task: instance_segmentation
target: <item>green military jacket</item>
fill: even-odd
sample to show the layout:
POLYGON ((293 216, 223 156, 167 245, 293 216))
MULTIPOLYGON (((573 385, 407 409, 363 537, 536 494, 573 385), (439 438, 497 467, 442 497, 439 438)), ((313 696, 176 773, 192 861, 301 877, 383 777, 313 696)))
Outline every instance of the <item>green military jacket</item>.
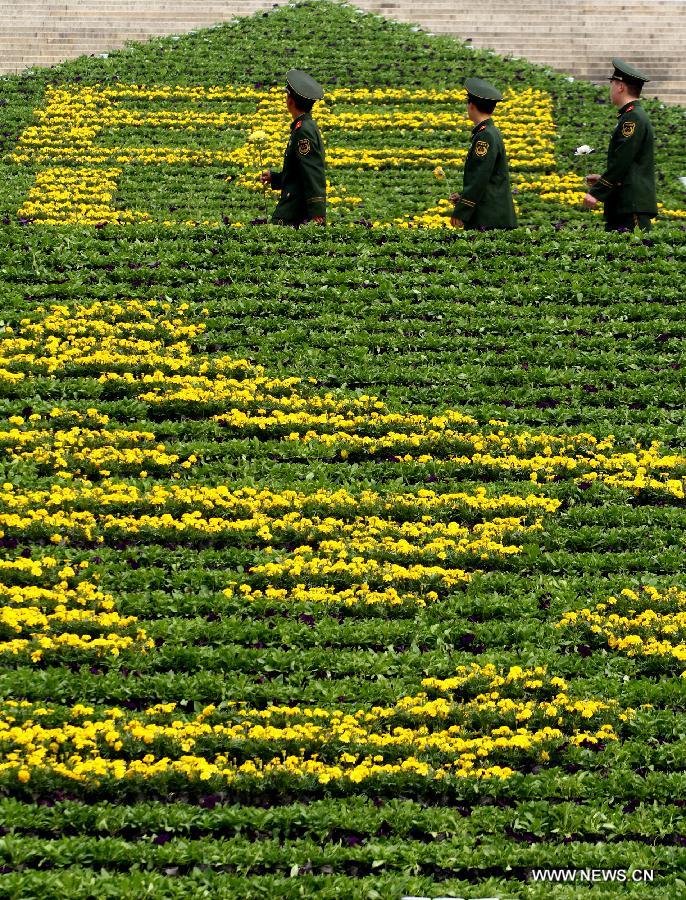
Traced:
POLYGON ((464 167, 463 189, 454 209, 453 216, 460 219, 466 228, 509 228, 517 225, 504 143, 499 130, 490 118, 477 125, 472 131, 472 139, 464 167))
POLYGON ((606 170, 589 192, 593 196, 604 203, 604 218, 611 222, 615 216, 635 213, 655 217, 657 212, 654 159, 654 135, 650 121, 639 101, 633 100, 619 109, 617 125, 610 140, 606 170))
POLYGON ((291 133, 284 155, 283 171, 279 172, 271 172, 271 187, 282 192, 271 221, 276 224, 298 225, 312 218, 326 215, 326 184, 324 148, 322 136, 310 113, 305 113, 291 123, 291 133))

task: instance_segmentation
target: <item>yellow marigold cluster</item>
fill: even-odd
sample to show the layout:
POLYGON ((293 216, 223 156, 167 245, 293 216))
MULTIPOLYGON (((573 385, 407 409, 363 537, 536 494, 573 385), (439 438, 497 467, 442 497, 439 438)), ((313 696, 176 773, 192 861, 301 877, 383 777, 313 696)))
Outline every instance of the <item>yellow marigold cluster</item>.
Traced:
MULTIPOLYGON (((258 543, 274 560, 256 565, 249 572, 252 584, 238 589, 249 600, 262 599, 265 590, 279 585, 294 589, 285 596, 294 601, 316 596, 323 602, 359 603, 431 601, 438 598, 436 588, 451 589, 473 578, 466 565, 522 552, 522 547, 513 541, 541 528, 541 512, 555 512, 560 501, 532 494, 491 496, 482 488, 473 493, 440 494, 427 490, 402 494, 383 494, 366 490, 356 496, 344 490, 304 493, 288 490, 280 492, 244 488, 232 491, 226 486, 156 485, 149 489, 107 481, 98 485, 75 480, 63 485, 53 484, 50 489, 21 490, 6 482, 0 490, 0 526, 5 534, 38 536, 63 541, 82 538, 94 540, 144 534, 223 536, 258 543), (458 519, 469 511, 471 522, 463 525, 458 519), (296 546, 287 553, 278 548, 294 542, 296 546), (128 516, 124 511, 128 505, 136 510, 128 516), (441 519, 434 519, 432 511, 441 511, 441 519), (476 512, 482 521, 472 521, 476 512)), ((233 596, 238 585, 234 582, 226 588, 227 596, 233 596)))
MULTIPOLYGON (((135 85, 48 87, 45 105, 34 112, 38 123, 25 129, 12 158, 19 163, 50 164, 40 171, 20 214, 48 224, 145 221, 148 213, 117 209, 113 202, 121 166, 136 164, 159 165, 238 166, 240 173, 233 186, 253 192, 261 190, 257 177, 261 166, 278 166, 288 134, 288 119, 279 90, 224 86, 194 88, 135 85), (98 140, 104 129, 157 129, 188 134, 192 146, 124 146, 104 144, 98 140), (231 147, 202 148, 202 134, 233 132, 239 140, 231 147), (149 104, 145 109, 134 109, 131 100, 149 104), (259 132, 260 142, 250 139, 259 132), (246 100, 254 106, 246 112, 246 100)), ((327 160, 330 170, 374 171, 386 168, 461 169, 466 149, 453 148, 456 129, 467 139, 470 124, 463 111, 463 90, 436 91, 385 89, 331 90, 317 108, 317 118, 325 137, 327 160), (444 136, 442 146, 427 148, 412 146, 377 146, 386 133, 399 131, 413 135, 444 136), (346 134, 369 133, 370 147, 344 143, 346 134)), ((511 169, 550 172, 555 168, 553 104, 550 95, 538 89, 532 88, 506 92, 496 118, 505 137, 511 169)), ((579 177, 554 173, 520 182, 520 190, 538 192, 543 199, 577 203, 579 177)), ((448 208, 445 200, 437 207, 412 218, 412 227, 445 227, 448 208)), ((354 208, 362 198, 350 195, 337 176, 327 187, 328 202, 333 206, 345 205, 354 208)), ((219 226, 217 221, 180 223, 219 226)), ((408 227, 407 217, 396 223, 408 227)))
POLYGON ((122 169, 106 168, 51 166, 38 172, 27 199, 18 212, 18 216, 30 218, 45 225, 83 224, 88 225, 110 222, 122 224, 149 220, 150 216, 146 213, 124 210, 118 210, 113 207, 113 197, 117 190, 117 180, 121 174, 122 169))
POLYGON ((136 626, 136 616, 121 616, 116 610, 113 598, 99 589, 95 580, 86 580, 79 577, 89 564, 84 560, 76 570, 70 565, 62 565, 53 557, 44 557, 40 559, 4 561, 0 567, 0 632, 10 636, 0 642, 0 655, 29 654, 32 661, 37 662, 47 654, 73 650, 95 655, 118 656, 122 650, 134 649, 144 653, 154 645, 144 631, 136 626), (19 571, 36 583, 23 584, 7 583, 2 577, 19 571))
POLYGON ((122 371, 130 375, 131 370, 173 372, 195 370, 191 341, 205 329, 202 323, 188 323, 183 319, 189 305, 181 303, 171 315, 172 303, 131 299, 124 301, 93 301, 73 306, 58 304, 48 308, 38 307, 32 317, 21 320, 18 336, 11 327, 5 328, 0 342, 0 368, 5 369, 18 379, 34 373, 49 374, 66 370, 73 374, 99 374, 104 371, 122 371))
POLYGON ((11 427, 0 431, 0 448, 11 461, 21 461, 31 463, 38 469, 56 472, 64 477, 93 474, 105 476, 110 474, 112 469, 143 474, 149 466, 156 470, 171 471, 180 461, 179 455, 167 453, 165 445, 156 442, 154 433, 138 431, 134 429, 95 429, 73 426, 67 430, 60 429, 23 427, 25 422, 17 422, 18 417, 10 417, 8 423, 11 427))
POLYGON ((547 762, 564 754, 566 745, 585 746, 619 740, 617 728, 633 715, 633 710, 623 710, 613 701, 570 698, 565 680, 548 676, 545 667, 498 672, 493 666, 461 667, 451 683, 427 679, 424 684, 442 694, 432 700, 427 693, 402 697, 392 706, 344 709, 272 705, 256 710, 235 702, 210 705, 189 719, 173 703, 157 704, 136 715, 118 708, 99 710, 80 704, 67 710, 6 701, 0 708, 0 775, 26 782, 38 771, 93 785, 106 778, 118 780, 154 777, 174 773, 191 781, 212 779, 224 782, 264 779, 276 773, 314 779, 324 784, 337 780, 358 783, 377 776, 410 776, 428 779, 511 777, 523 761, 547 762))
MULTIPOLYGON (((686 663, 686 591, 674 586, 661 591, 649 584, 636 590, 625 588, 616 596, 612 596, 592 609, 587 608, 565 612, 558 624, 558 628, 577 628, 588 629, 591 634, 603 636, 611 649, 621 651, 632 657, 641 656, 654 656, 670 658, 682 663, 686 663)), ((681 674, 686 678, 686 670, 681 674)))

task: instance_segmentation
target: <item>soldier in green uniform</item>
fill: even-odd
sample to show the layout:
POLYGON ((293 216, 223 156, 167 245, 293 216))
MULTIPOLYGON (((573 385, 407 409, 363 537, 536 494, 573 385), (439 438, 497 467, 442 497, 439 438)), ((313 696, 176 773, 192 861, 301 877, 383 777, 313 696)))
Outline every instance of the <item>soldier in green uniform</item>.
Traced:
POLYGON ((648 232, 651 227, 651 219, 657 217, 654 159, 654 135, 650 121, 638 98, 648 77, 620 59, 613 59, 614 72, 610 79, 610 100, 619 108, 617 125, 610 140, 606 170, 602 175, 594 174, 587 176, 588 192, 584 198, 585 208, 594 209, 600 201, 604 204, 605 228, 609 231, 639 228, 648 232))
POLYGON ((281 191, 281 196, 272 217, 272 223, 297 227, 307 222, 325 224, 326 210, 326 184, 324 148, 322 136, 310 112, 315 101, 323 98, 323 88, 311 77, 301 70, 290 70, 286 77, 286 104, 292 119, 291 132, 284 156, 283 171, 264 171, 261 176, 262 184, 270 184, 273 189, 281 191))
POLYGON ((449 198, 456 203, 451 219, 452 226, 463 226, 467 229, 483 228, 488 229, 516 227, 517 222, 513 201, 506 152, 502 137, 491 117, 497 102, 502 101, 502 95, 495 87, 482 79, 468 78, 464 85, 467 92, 467 110, 469 118, 474 124, 470 148, 465 163, 462 193, 449 198))

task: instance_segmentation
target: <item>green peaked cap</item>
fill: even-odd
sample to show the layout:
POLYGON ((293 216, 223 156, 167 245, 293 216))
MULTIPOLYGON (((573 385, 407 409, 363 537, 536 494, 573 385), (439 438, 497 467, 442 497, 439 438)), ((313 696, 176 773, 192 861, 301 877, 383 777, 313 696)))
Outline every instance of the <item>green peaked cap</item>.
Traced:
POLYGON ((473 77, 465 80, 464 87, 470 95, 484 100, 499 101, 503 99, 502 95, 498 89, 488 82, 482 79, 473 77))
POLYGON ((616 78, 622 80, 626 80, 643 83, 650 81, 649 77, 638 69, 623 60, 619 58, 613 58, 612 63, 615 70, 611 78, 616 78))
POLYGON ((299 96, 308 100, 321 100, 324 95, 323 89, 315 79, 302 70, 292 69, 286 74, 286 84, 299 96))

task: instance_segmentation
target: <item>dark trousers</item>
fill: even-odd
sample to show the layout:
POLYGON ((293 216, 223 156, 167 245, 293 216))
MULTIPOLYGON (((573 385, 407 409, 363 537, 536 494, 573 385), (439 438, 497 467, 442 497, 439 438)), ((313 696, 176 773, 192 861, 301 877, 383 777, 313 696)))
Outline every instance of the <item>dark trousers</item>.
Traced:
POLYGON ((612 231, 628 230, 632 231, 636 228, 647 232, 651 230, 652 226, 651 218, 648 214, 632 213, 614 215, 613 218, 605 221, 605 230, 609 232, 612 231))

